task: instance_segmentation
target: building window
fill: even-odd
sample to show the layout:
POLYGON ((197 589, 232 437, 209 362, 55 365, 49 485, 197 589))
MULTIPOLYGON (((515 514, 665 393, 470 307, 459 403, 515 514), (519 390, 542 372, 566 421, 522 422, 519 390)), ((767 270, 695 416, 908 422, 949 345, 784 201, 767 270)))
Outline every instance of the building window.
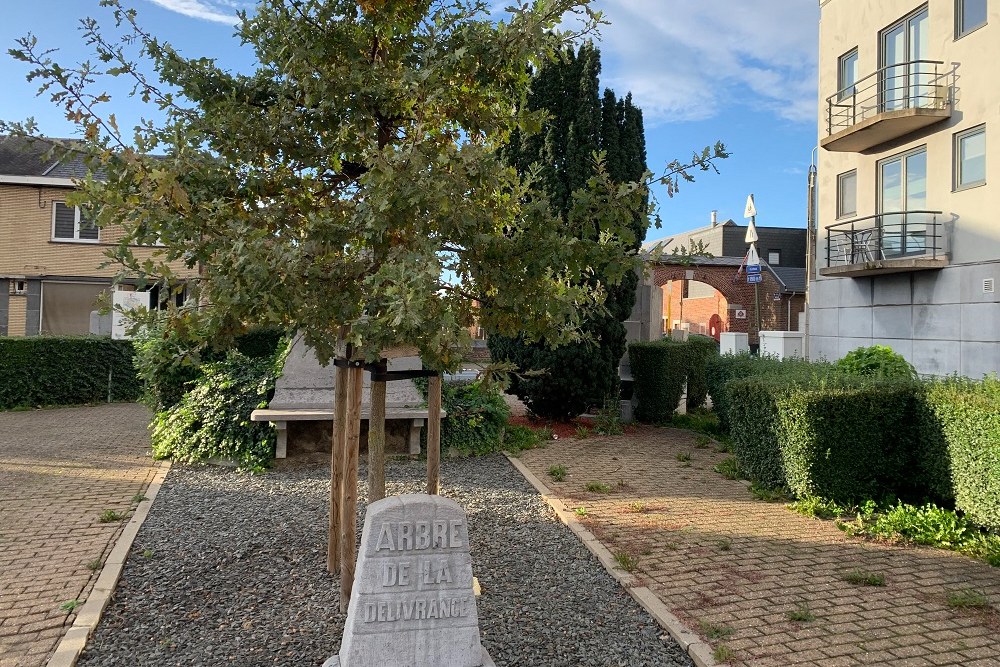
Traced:
POLYGON ((856 84, 858 80, 858 49, 854 48, 853 50, 840 57, 838 71, 838 93, 837 97, 838 101, 842 101, 847 98, 852 97, 856 92, 856 84))
POLYGON ((780 265, 780 257, 781 255, 780 250, 768 250, 768 264, 774 266, 780 265))
POLYGON ((857 214, 857 170, 852 170, 841 174, 837 178, 837 219, 855 215, 857 214))
POLYGON ((980 126, 955 134, 954 147, 954 154, 955 190, 961 190, 986 184, 986 165, 985 124, 980 126))
POLYGON ((956 0, 956 39, 961 37, 981 27, 987 23, 987 0, 956 0))
POLYGON ((53 202, 52 240, 61 241, 97 242, 99 238, 99 231, 94 222, 83 217, 80 207, 71 207, 62 202, 53 202))

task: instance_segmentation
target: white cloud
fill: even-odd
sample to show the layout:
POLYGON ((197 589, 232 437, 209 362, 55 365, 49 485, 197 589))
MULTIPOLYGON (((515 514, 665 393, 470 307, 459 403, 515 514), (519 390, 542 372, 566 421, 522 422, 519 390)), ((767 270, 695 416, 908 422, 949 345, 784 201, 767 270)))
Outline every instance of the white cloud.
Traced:
POLYGON ((189 17, 221 23, 233 26, 239 21, 234 10, 244 8, 247 4, 228 0, 148 0, 151 2, 166 9, 189 17))
POLYGON ((598 4, 612 24, 602 28, 603 81, 621 95, 629 89, 651 123, 702 119, 714 116, 721 106, 744 105, 794 121, 816 122, 816 61, 818 22, 818 6, 814 1, 800 0, 601 0, 598 4))

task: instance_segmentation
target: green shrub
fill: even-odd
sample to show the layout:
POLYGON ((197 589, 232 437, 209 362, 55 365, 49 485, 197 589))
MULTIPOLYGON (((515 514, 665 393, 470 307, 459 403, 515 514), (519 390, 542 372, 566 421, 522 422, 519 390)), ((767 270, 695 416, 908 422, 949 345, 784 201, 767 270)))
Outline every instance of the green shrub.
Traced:
POLYGON ((910 471, 913 466, 917 433, 913 420, 916 385, 910 382, 871 381, 860 384, 839 385, 833 381, 824 386, 802 387, 780 392, 775 398, 777 438, 785 483, 797 497, 817 496, 847 502, 882 496, 888 493, 899 495, 910 493, 914 482, 910 471))
POLYGON ((686 344, 665 340, 650 342, 632 342, 628 348, 629 359, 633 380, 633 395, 635 417, 638 421, 648 423, 662 423, 669 420, 677 407, 683 394, 683 385, 686 377, 688 365, 688 348, 686 344))
POLYGON ((1000 380, 993 376, 978 382, 956 378, 928 383, 921 402, 919 463, 926 485, 933 494, 944 499, 954 498, 955 506, 980 525, 1000 531, 1000 380))
POLYGON ((724 390, 729 404, 728 410, 732 440, 731 449, 747 479, 761 486, 777 487, 786 485, 780 450, 777 401, 780 395, 789 390, 788 386, 781 382, 759 376, 730 381, 724 390))
POLYGON ((687 385, 686 406, 689 411, 702 407, 705 403, 708 396, 707 365, 712 358, 719 356, 719 343, 713 337, 694 334, 690 335, 686 343, 688 350, 688 362, 687 385))
POLYGON ((191 462, 214 458, 235 460, 241 469, 255 471, 268 467, 273 456, 276 438, 274 428, 266 422, 251 422, 250 417, 253 410, 266 405, 284 361, 284 353, 268 358, 251 358, 232 350, 223 361, 202 364, 200 376, 177 404, 155 414, 150 434, 155 457, 191 462))
MULTIPOLYGON (((163 319, 141 329, 135 337, 136 365, 144 385, 143 401, 157 412, 178 404, 185 394, 202 375, 201 364, 224 360, 228 351, 225 347, 213 348, 201 341, 206 337, 197 334, 190 337, 180 335, 175 327, 166 327, 163 319)), ((248 358, 272 358, 287 339, 284 330, 271 326, 249 328, 229 341, 231 348, 235 349, 248 358)))
POLYGON ((98 336, 63 337, 51 336, 0 337, 0 409, 92 403, 111 401, 135 401, 141 396, 141 385, 133 362, 133 346, 131 341, 98 336))
MULTIPOLYGON (((441 444, 443 452, 452 449, 464 455, 484 455, 504 449, 505 433, 510 412, 499 386, 477 381, 442 382, 442 408, 447 414, 442 421, 441 444)), ((529 440, 518 434, 512 436, 517 444, 506 446, 510 449, 524 449, 529 440)), ((427 392, 427 378, 421 378, 413 381, 426 398, 427 392)))
POLYGON ((835 363, 837 368, 852 375, 903 379, 916 379, 917 375, 913 366, 907 362, 903 356, 895 352, 888 346, 877 345, 855 349, 850 352, 844 357, 835 363))

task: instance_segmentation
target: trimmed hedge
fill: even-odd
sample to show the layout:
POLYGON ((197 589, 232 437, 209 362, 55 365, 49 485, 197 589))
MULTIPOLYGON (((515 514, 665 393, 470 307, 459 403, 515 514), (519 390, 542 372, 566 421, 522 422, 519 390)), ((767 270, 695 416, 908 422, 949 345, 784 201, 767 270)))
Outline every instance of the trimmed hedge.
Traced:
POLYGON ((957 378, 927 383, 921 404, 920 417, 921 446, 920 451, 920 466, 931 490, 941 497, 954 498, 955 506, 976 523, 1000 531, 1000 380, 993 376, 978 382, 957 378))
POLYGON ((133 363, 134 349, 131 341, 99 336, 60 337, 54 336, 35 336, 23 338, 0 337, 0 409, 94 403, 110 401, 136 401, 141 396, 142 386, 133 363))
POLYGON ((633 379, 633 397, 635 418, 640 422, 661 423, 669 421, 678 405, 683 394, 688 365, 688 348, 686 344, 667 340, 649 342, 633 342, 628 345, 629 360, 633 379))
POLYGON ((705 404, 708 395, 707 364, 715 357, 719 356, 720 343, 710 336, 694 334, 689 336, 687 343, 688 362, 686 406, 689 411, 701 407, 705 404))

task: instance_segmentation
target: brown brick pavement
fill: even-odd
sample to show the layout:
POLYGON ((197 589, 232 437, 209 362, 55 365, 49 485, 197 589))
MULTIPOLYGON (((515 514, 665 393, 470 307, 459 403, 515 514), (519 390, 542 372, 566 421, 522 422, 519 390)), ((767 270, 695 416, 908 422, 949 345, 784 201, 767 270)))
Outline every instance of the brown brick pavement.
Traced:
POLYGON ((650 587, 671 611, 714 646, 725 644, 734 654, 734 663, 757 667, 849 667, 862 665, 1000 667, 1000 569, 946 551, 872 543, 848 537, 832 523, 800 516, 780 504, 753 500, 744 481, 729 481, 711 469, 727 455, 710 448, 697 448, 698 435, 684 430, 643 428, 637 434, 612 438, 562 439, 522 455, 522 461, 571 508, 585 507, 583 522, 615 555, 624 552, 637 559, 639 584, 650 587), (948 592, 970 587, 985 593, 994 605, 987 611, 956 610, 946 604, 948 592), (844 573, 855 568, 884 575, 885 587, 856 586, 841 580, 844 573), (810 622, 791 622, 786 614, 806 606, 816 619, 810 622), (611 485, 609 494, 588 493, 583 488, 591 480, 611 485), (547 474, 551 465, 567 466, 566 481, 556 482, 547 474), (691 453, 689 465, 677 459, 679 453, 691 453), (725 638, 707 636, 712 629, 725 638))
POLYGON ((149 411, 139 404, 108 405, 22 412, 0 412, 0 667, 33 667, 43 665, 76 615, 59 608, 69 600, 84 601, 101 570, 92 571, 87 564, 106 557, 125 522, 100 523, 98 517, 106 508, 127 513, 136 506, 133 497, 143 492, 154 473, 147 431, 149 411))

